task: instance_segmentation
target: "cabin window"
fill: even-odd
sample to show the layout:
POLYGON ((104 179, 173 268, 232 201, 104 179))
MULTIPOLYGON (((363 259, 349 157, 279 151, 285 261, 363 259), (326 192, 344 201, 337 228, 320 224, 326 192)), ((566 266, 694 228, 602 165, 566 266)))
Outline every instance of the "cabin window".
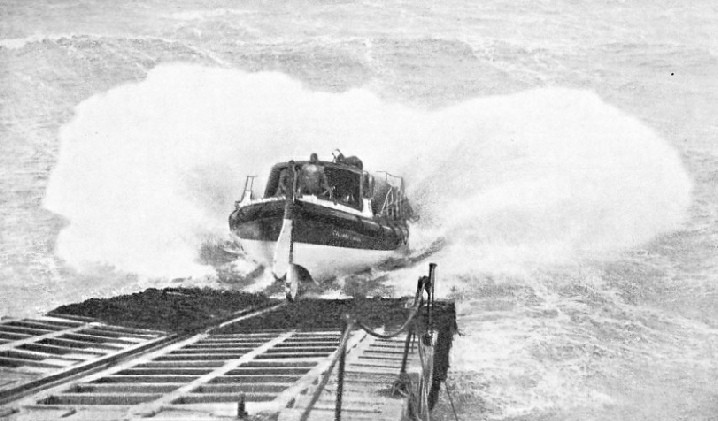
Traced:
POLYGON ((289 169, 285 168, 281 170, 280 169, 279 173, 276 186, 275 196, 285 196, 288 188, 287 183, 288 185, 287 173, 289 169))
POLYGON ((325 167, 325 173, 328 182, 333 192, 333 198, 339 203, 360 210, 362 209, 361 190, 361 174, 349 170, 338 168, 325 167))
POLYGON ((366 173, 365 172, 362 176, 363 182, 363 197, 367 199, 372 199, 372 198, 374 194, 374 181, 373 177, 366 173))
POLYGON ((286 166, 278 168, 276 166, 271 172, 265 188, 264 198, 280 197, 284 197, 286 194, 288 179, 288 174, 289 168, 286 166))
MULTIPOLYGON (((361 211, 363 207, 362 198, 362 182, 365 183, 365 190, 369 186, 366 179, 363 178, 361 173, 348 169, 329 165, 323 166, 320 164, 323 168, 328 184, 332 191, 332 197, 337 203, 357 209, 361 211)), ((289 186, 287 186, 289 168, 285 166, 283 167, 276 167, 271 171, 264 195, 265 198, 284 197, 289 186)), ((296 176, 300 177, 299 170, 300 166, 298 164, 296 176)), ((321 196, 320 199, 328 200, 328 197, 321 196)))

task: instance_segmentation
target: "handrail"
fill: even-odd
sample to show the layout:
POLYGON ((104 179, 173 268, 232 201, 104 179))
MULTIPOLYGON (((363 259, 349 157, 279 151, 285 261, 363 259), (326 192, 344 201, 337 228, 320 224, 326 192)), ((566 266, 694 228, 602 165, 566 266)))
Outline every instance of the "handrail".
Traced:
POLYGON ((403 180, 403 177, 392 174, 386 171, 380 170, 375 172, 380 173, 384 173, 385 175, 385 179, 388 183, 388 177, 391 177, 395 179, 403 180))
POLYGON ((245 180, 245 184, 243 192, 241 197, 239 201, 238 200, 239 203, 243 202, 248 191, 249 193, 249 199, 252 200, 253 198, 253 184, 256 177, 257 176, 251 175, 247 175, 245 180))
MULTIPOLYGON (((346 357, 346 348, 348 340, 349 339, 342 341, 339 351, 339 367, 337 391, 335 406, 335 421, 341 421, 341 412, 343 392, 344 377, 346 357)), ((350 334, 353 324, 352 319, 347 317, 343 323, 344 331, 344 335, 347 339, 350 334)))
MULTIPOLYGON (((409 316, 399 329, 389 334, 381 334, 368 327, 363 323, 350 315, 346 314, 343 323, 344 332, 341 339, 339 348, 333 359, 320 387, 325 384, 338 358, 340 362, 337 383, 337 391, 335 405, 335 421, 341 421, 341 413, 346 353, 346 348, 350 332, 355 325, 363 330, 368 334, 380 338, 387 339, 397 336, 402 333, 412 324, 414 330, 409 330, 405 344, 399 382, 406 381, 406 363, 410 346, 410 339, 413 333, 418 339, 422 336, 423 340, 418 341, 419 354, 422 370, 419 392, 419 418, 426 421, 430 421, 429 400, 429 391, 432 384, 432 369, 429 365, 429 361, 425 356, 425 347, 433 347, 433 341, 432 334, 433 330, 432 323, 434 300, 434 280, 436 264, 431 262, 429 276, 421 276, 417 283, 417 290, 409 316), (428 296, 427 305, 427 314, 429 323, 427 331, 421 336, 417 330, 418 326, 414 322, 419 309, 423 302, 423 294, 425 290, 428 296)), ((312 406, 316 402, 317 394, 308 407, 312 406)), ((301 419, 306 421, 306 411, 301 419)))
POLYGON ((380 209, 380 214, 383 215, 386 213, 388 207, 389 209, 394 206, 394 187, 390 187, 385 196, 384 202, 381 211, 380 209))
POLYGON ((404 215, 403 203, 404 199, 404 181, 403 177, 392 174, 386 171, 377 171, 377 173, 385 173, 385 181, 389 186, 390 188, 385 196, 380 214, 384 214, 385 212, 393 210, 392 218, 403 217, 404 215), (389 177, 400 181, 398 186, 389 182, 389 177))
MULTIPOLYGON (((346 326, 340 340, 340 344, 337 351, 332 358, 328 368, 324 373, 321 380, 316 390, 322 390, 328 381, 331 374, 336 363, 340 358, 344 358, 343 356, 346 352, 349 337, 353 328, 351 319, 347 318, 346 321, 346 326)), ((316 393, 312 398, 304 411, 300 417, 300 421, 306 421, 313 406, 319 398, 320 394, 316 393)))

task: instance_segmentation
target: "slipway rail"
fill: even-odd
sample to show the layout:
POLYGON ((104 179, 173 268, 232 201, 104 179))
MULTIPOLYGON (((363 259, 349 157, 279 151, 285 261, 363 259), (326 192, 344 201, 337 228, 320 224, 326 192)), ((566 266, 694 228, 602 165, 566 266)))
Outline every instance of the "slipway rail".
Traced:
POLYGON ((431 326, 433 296, 432 277, 422 277, 412 306, 404 308, 405 300, 382 299, 382 305, 403 307, 408 317, 392 331, 368 329, 358 316, 347 315, 342 322, 337 320, 336 313, 355 304, 352 300, 311 300, 317 315, 310 320, 291 320, 290 315, 302 308, 302 301, 246 311, 201 332, 189 335, 168 335, 160 331, 121 328, 87 320, 72 320, 56 317, 5 323, 0 326, 0 332, 19 331, 1 328, 6 324, 12 327, 37 326, 20 334, 26 336, 4 338, 1 378, 5 381, 5 373, 14 373, 19 378, 14 384, 3 386, 0 418, 14 421, 27 420, 222 420, 237 419, 260 420, 429 420, 428 398, 432 387, 433 349, 440 335, 431 326), (33 344, 56 348, 22 347, 33 344), (53 327, 40 331, 40 325, 53 327), (88 332, 102 333, 95 337, 88 332), (423 292, 430 296, 423 300, 423 292))
MULTIPOLYGON (((55 315, 31 319, 3 321, 0 325, 0 405, 6 404, 34 392, 116 363, 121 361, 182 340, 193 335, 179 335, 157 330, 121 327, 98 322, 92 319, 68 315, 55 315)), ((262 309, 256 308, 245 309, 220 322, 238 321, 270 311, 284 304, 262 309)), ((204 330, 209 332, 214 326, 204 330)))
POLYGON ((86 371, 125 356, 132 355, 167 341, 169 336, 164 332, 152 330, 123 328, 90 321, 70 320, 59 317, 42 317, 35 319, 6 321, 0 325, 0 387, 0 403, 5 403, 43 386, 48 385, 86 371))

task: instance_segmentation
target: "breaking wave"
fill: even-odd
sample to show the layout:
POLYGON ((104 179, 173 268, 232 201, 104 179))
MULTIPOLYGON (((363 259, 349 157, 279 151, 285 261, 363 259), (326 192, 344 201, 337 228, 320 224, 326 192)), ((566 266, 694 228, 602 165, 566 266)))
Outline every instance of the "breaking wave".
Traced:
POLYGON ((207 239, 227 236, 227 216, 241 193, 245 175, 259 175, 256 186, 261 186, 270 165, 275 161, 306 156, 314 151, 326 160, 334 147, 363 158, 367 167, 405 174, 414 202, 422 217, 416 238, 445 237, 445 254, 456 271, 469 266, 513 270, 637 245, 681 224, 690 201, 691 183, 676 152, 639 121, 604 103, 592 92, 555 88, 540 89, 512 95, 477 99, 433 112, 387 103, 365 89, 338 93, 313 92, 283 74, 270 72, 254 73, 181 64, 156 67, 142 83, 121 86, 86 100, 76 108, 76 117, 62 129, 60 157, 50 179, 45 207, 70 219, 58 240, 57 254, 77 267, 98 261, 139 275, 176 277, 212 273, 196 259, 200 244, 207 239))
POLYGON ((534 90, 513 95, 473 100, 440 113, 445 124, 461 128, 456 141, 433 165, 425 164, 426 176, 417 188, 422 214, 429 216, 441 229, 450 245, 445 257, 452 261, 451 267, 458 271, 469 266, 490 272, 519 270, 566 262, 586 256, 595 258, 647 242, 657 235, 681 227, 691 201, 692 181, 683 166, 676 150, 636 119, 607 104, 591 92, 552 88, 534 90))

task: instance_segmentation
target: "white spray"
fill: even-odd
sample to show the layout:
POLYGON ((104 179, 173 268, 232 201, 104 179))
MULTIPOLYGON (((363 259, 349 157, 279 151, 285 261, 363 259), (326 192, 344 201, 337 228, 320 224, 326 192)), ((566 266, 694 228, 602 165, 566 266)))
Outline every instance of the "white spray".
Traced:
POLYGON ((62 129, 60 158, 50 180, 45 205, 71 221, 58 240, 58 254, 78 268, 89 262, 101 262, 145 276, 183 276, 209 273, 209 268, 196 262, 199 245, 207 236, 226 236, 228 215, 241 192, 245 174, 265 175, 271 163, 290 158, 301 159, 316 151, 326 160, 334 147, 361 157, 368 168, 404 173, 422 219, 419 230, 438 230, 448 241, 452 266, 510 267, 548 263, 586 253, 629 247, 679 225, 690 201, 691 183, 675 151, 639 122, 608 105, 590 92, 546 88, 508 96, 474 100, 437 111, 418 110, 384 102, 365 89, 339 93, 312 92, 283 74, 245 72, 188 65, 164 65, 150 72, 146 80, 92 97, 78 106, 76 118, 62 129))

